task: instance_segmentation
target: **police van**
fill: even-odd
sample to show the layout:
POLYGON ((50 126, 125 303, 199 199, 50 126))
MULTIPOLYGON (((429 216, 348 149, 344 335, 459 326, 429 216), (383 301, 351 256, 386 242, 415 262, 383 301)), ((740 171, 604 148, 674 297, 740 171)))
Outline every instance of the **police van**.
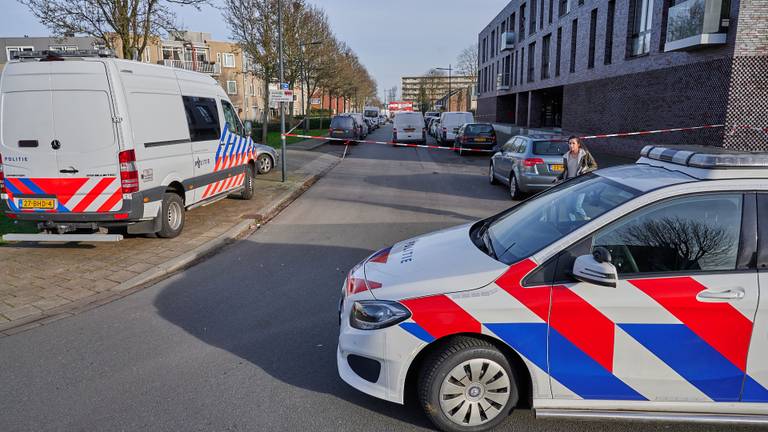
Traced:
POLYGON ((163 238, 178 236, 184 226, 186 210, 211 203, 236 193, 244 200, 254 196, 255 148, 226 94, 213 78, 199 73, 114 58, 108 50, 61 53, 44 51, 19 54, 21 58, 7 64, 0 78, 0 195, 9 218, 38 223, 40 234, 9 234, 2 238, 13 241, 118 241, 122 235, 109 233, 110 228, 122 228, 130 234, 154 233, 163 238))

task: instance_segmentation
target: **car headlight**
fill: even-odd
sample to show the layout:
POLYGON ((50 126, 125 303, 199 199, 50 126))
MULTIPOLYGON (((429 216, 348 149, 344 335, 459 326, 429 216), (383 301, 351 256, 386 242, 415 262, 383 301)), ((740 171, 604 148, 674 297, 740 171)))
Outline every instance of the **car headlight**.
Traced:
POLYGON ((353 304, 350 316, 350 325, 354 328, 362 330, 372 330, 385 328, 396 324, 408 319, 411 315, 410 311, 400 303, 392 301, 366 300, 364 301, 358 301, 353 304))

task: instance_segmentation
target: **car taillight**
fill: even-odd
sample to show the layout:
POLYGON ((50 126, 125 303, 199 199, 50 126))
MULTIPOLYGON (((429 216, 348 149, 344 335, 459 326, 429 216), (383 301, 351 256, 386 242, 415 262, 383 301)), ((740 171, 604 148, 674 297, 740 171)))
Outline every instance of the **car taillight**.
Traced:
POLYGON ((529 167, 534 167, 539 164, 544 164, 544 160, 540 158, 528 158, 523 161, 524 166, 529 167))
POLYGON ((0 153, 0 194, 4 194, 5 192, 4 180, 4 176, 3 161, 2 156, 0 153))
POLYGON ((138 192, 139 188, 138 169, 137 171, 135 150, 126 150, 119 153, 119 158, 121 182, 122 193, 133 193, 138 192))

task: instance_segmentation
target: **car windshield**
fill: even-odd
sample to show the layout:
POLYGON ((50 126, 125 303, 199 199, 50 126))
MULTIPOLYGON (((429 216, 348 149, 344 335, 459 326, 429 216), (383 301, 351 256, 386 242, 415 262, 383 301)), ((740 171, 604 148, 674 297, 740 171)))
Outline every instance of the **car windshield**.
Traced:
POLYGON ((494 254, 498 260, 508 265, 529 257, 543 248, 610 210, 640 195, 640 191, 595 174, 587 174, 564 183, 507 211, 491 223, 487 231, 494 254))
POLYGON ((550 155, 563 155, 569 151, 569 146, 567 141, 533 141, 533 153, 537 155, 541 155, 545 156, 550 155))
POLYGON ((469 134, 492 133, 495 131, 491 125, 476 124, 472 124, 466 126, 465 132, 469 134))
POLYGON ((336 129, 351 129, 353 126, 353 119, 350 117, 333 117, 330 127, 336 129))

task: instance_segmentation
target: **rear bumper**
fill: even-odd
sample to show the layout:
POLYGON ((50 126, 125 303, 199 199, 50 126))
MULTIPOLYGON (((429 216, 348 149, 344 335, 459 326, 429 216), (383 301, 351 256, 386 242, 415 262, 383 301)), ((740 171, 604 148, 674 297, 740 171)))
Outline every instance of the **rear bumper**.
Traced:
POLYGON ((518 184, 520 189, 525 192, 531 192, 536 191, 536 192, 550 188, 557 182, 557 175, 544 175, 524 173, 518 177, 518 184))
POLYGON ((3 200, 5 214, 11 215, 18 220, 37 222, 61 222, 65 223, 90 222, 105 226, 123 226, 144 220, 144 210, 145 198, 147 203, 161 200, 164 188, 157 188, 149 190, 137 192, 123 197, 123 204, 120 210, 113 212, 92 212, 84 213, 62 212, 29 212, 11 211, 8 206, 7 202, 4 198, 3 200))

